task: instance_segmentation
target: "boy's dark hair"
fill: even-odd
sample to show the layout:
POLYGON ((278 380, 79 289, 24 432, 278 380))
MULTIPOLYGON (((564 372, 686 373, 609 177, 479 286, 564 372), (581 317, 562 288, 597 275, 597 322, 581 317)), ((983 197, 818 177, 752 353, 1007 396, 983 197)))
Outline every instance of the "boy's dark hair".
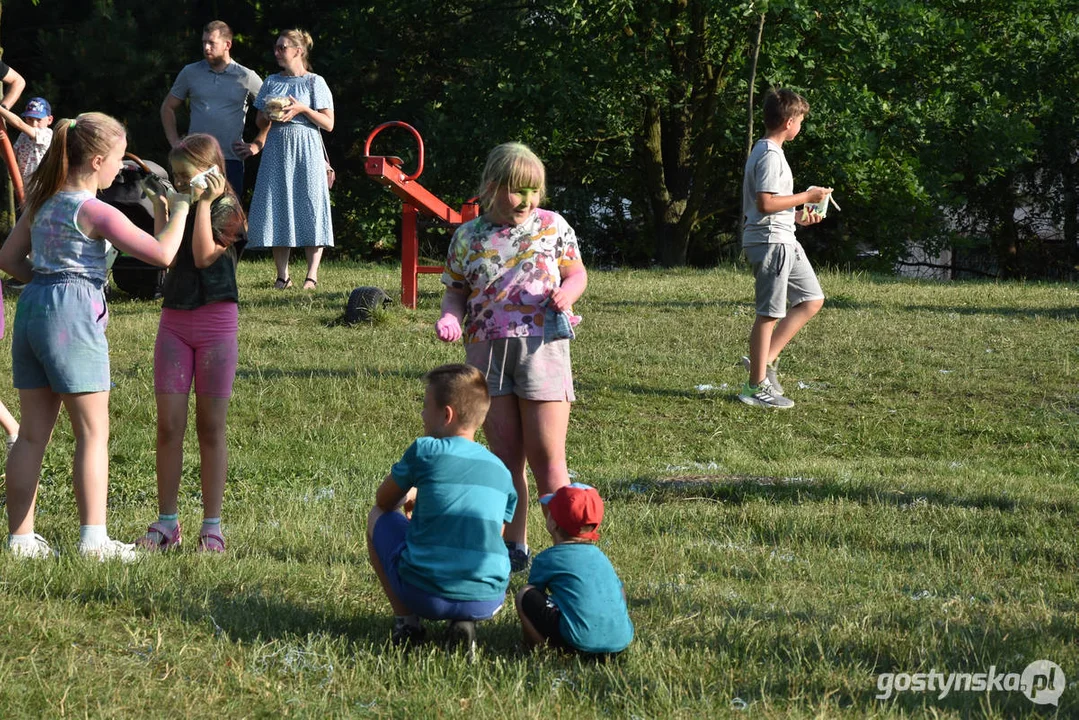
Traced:
POLYGON ((765 126, 770 131, 778 129, 789 119, 809 114, 810 105, 802 96, 788 89, 773 89, 768 92, 764 100, 763 110, 765 126))
POLYGON ((214 32, 218 32, 221 39, 231 41, 233 38, 233 34, 229 25, 223 21, 217 20, 213 20, 206 24, 203 30, 203 34, 211 34, 214 32))
POLYGON ((432 393, 433 398, 440 407, 452 407, 458 415, 463 426, 477 428, 483 423, 490 405, 490 398, 485 377, 477 368, 463 364, 447 364, 435 368, 424 375, 424 379, 432 393))

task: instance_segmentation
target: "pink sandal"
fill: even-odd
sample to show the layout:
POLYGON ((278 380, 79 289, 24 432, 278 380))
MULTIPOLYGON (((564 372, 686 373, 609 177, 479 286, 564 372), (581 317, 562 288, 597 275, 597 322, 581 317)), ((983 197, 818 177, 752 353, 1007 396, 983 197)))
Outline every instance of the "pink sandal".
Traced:
POLYGON ((209 532, 200 534, 197 552, 221 553, 225 553, 225 543, 223 537, 219 534, 209 532))
POLYGON ((181 545, 182 538, 181 528, 179 524, 171 531, 159 522, 150 523, 146 534, 135 541, 136 547, 142 550, 153 552, 163 552, 181 545))

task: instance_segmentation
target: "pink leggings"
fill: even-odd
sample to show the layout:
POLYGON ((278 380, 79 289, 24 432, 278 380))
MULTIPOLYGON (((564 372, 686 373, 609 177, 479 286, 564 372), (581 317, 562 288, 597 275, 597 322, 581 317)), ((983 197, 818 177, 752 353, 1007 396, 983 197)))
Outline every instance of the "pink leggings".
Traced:
POLYGON ((238 307, 235 302, 216 302, 193 310, 163 309, 155 345, 154 360, 155 392, 161 394, 189 394, 193 378, 196 395, 215 397, 231 397, 238 360, 238 307))

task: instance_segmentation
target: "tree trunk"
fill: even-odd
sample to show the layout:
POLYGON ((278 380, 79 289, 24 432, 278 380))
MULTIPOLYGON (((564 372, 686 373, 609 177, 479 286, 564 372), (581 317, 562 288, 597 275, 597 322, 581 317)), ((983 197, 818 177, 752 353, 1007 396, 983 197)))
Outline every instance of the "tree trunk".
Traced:
POLYGON ((1063 229, 1065 245, 1068 250, 1072 272, 1079 271, 1079 198, 1076 193, 1079 189, 1079 163, 1072 161, 1064 163, 1063 174, 1063 229))
POLYGON ((714 58, 711 51, 707 6, 702 2, 679 2, 670 6, 678 29, 666 37, 667 55, 676 79, 667 88, 663 104, 656 96, 646 101, 643 126, 640 139, 642 163, 655 243, 655 258, 662 266, 682 266, 687 262, 689 245, 697 226, 706 199, 709 195, 716 138, 715 118, 718 113, 718 95, 728 76, 728 69, 735 50, 745 41, 735 33, 730 36, 720 58, 714 58))
POLYGON ((685 201, 673 198, 668 186, 664 149, 669 145, 664 140, 664 120, 658 99, 652 97, 646 101, 642 131, 640 153, 654 236, 654 258, 665 267, 685 265, 689 239, 682 239, 678 231, 679 221, 685 208, 685 201))
POLYGON ((993 238, 993 243, 997 260, 999 276, 1004 279, 1016 278, 1020 273, 1020 266, 1018 252, 1019 241, 1017 225, 1015 221, 1015 214, 1017 204, 1012 181, 1008 180, 1004 184, 1004 189, 999 196, 1000 200, 997 206, 999 212, 997 229, 993 238))
POLYGON ((759 53, 761 46, 766 15, 762 13, 759 18, 755 44, 754 43, 748 86, 747 119, 747 136, 746 157, 748 158, 752 150, 754 139, 754 115, 755 83, 759 53))

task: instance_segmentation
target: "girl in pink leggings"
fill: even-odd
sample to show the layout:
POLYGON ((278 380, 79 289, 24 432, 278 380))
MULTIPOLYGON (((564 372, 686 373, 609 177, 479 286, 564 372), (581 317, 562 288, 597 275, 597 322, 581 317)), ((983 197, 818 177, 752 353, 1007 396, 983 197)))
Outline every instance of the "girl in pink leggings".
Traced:
POLYGON ((234 242, 244 234, 246 222, 242 207, 220 171, 225 165, 219 145, 210 134, 187 135, 169 156, 177 191, 190 191, 193 205, 179 252, 164 281, 163 308, 155 347, 154 368, 158 420, 157 443, 157 477, 159 517, 136 543, 143 550, 162 551, 181 545, 182 534, 177 514, 189 394, 194 381, 196 400, 196 424, 201 464, 201 480, 204 518, 199 534, 198 551, 224 553, 225 544, 221 528, 221 510, 227 471, 226 417, 238 360, 238 298, 234 242))

